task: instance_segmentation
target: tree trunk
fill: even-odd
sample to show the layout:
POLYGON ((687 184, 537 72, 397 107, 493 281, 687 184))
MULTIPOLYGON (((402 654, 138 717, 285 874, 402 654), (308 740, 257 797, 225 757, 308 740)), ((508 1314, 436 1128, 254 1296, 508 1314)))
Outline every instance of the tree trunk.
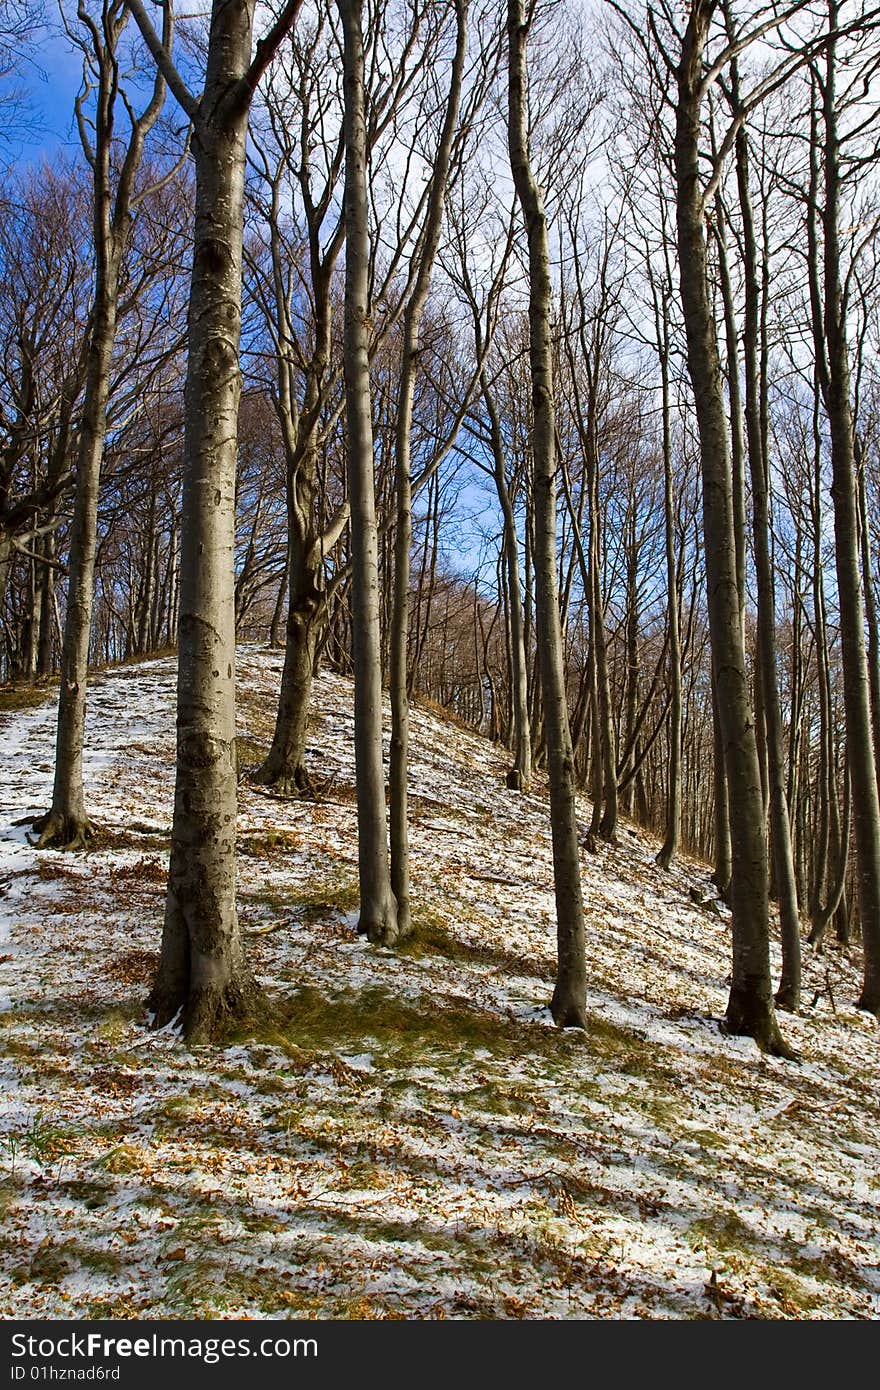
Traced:
POLYGON ((234 575, 235 503, 241 307, 243 199, 249 103, 228 99, 249 68, 254 6, 247 0, 213 0, 206 77, 193 144, 196 176, 195 226, 189 307, 178 641, 177 766, 171 853, 161 958, 149 1002, 158 1028, 182 1013, 183 1033, 194 1043, 210 1039, 228 1019, 246 1015, 257 1003, 257 986, 245 961, 235 902, 236 818, 234 575))
POLYGON ((574 762, 570 738, 557 584, 555 475, 557 466, 550 324, 551 288, 546 219, 542 197, 533 175, 528 155, 526 45, 528 33, 522 0, 508 0, 508 142, 513 179, 527 228, 529 273, 529 346, 533 404, 532 445, 534 476, 533 490, 537 642, 540 661, 549 780, 557 922, 558 970, 551 1008, 557 1026, 585 1026, 586 988, 585 937, 575 799, 574 762))
POLYGON ((383 764, 378 553, 374 481, 374 461, 369 365, 369 256, 363 47, 360 0, 337 0, 344 36, 344 94, 346 267, 344 325, 344 372, 346 411, 346 446, 351 517, 353 654, 355 690, 355 750, 359 855, 360 915, 358 930, 377 943, 390 946, 398 939, 397 907, 390 881, 383 764))
MULTIPOLYGON (((285 794, 297 795, 310 790, 304 764, 308 712, 316 655, 326 620, 327 606, 322 581, 322 558, 297 519, 305 516, 301 499, 288 507, 289 525, 287 579, 288 597, 285 652, 276 719, 270 751, 254 779, 285 794)), ((297 488, 297 476, 288 478, 288 489, 297 488)))
POLYGON ((71 533, 68 588, 61 665, 53 796, 50 812, 34 824, 39 833, 38 847, 83 848, 92 833, 85 806, 82 771, 89 652, 94 596, 94 575, 99 484, 103 456, 112 351, 115 343, 119 253, 113 250, 105 257, 99 256, 85 399, 80 429, 73 521, 71 533))
POLYGON ((674 487, 670 423, 669 380, 669 327, 666 299, 661 306, 655 294, 655 313, 661 374, 664 481, 664 522, 667 592, 667 615, 669 642, 669 667, 671 690, 669 736, 669 756, 665 838, 657 857, 657 864, 667 871, 679 849, 681 816, 682 708, 681 647, 679 624, 679 606, 675 538, 674 487))
MULTIPOLYGON (((104 8, 102 27, 90 26, 90 65, 97 71, 94 149, 86 142, 86 152, 92 171, 92 224, 96 259, 94 295, 88 351, 85 395, 79 433, 74 512, 71 532, 67 600, 62 648, 54 784, 51 809, 34 826, 40 831, 38 847, 83 847, 91 833, 84 800, 82 764, 89 653, 93 610, 98 497, 106 431, 112 355, 116 338, 120 275, 131 225, 134 185, 146 138, 164 105, 164 81, 157 75, 146 111, 136 118, 128 107, 131 131, 113 191, 114 108, 119 80, 117 48, 129 15, 104 8)), ((170 20, 166 19, 166 38, 170 37, 170 20)))
POLYGON ((412 544, 411 434, 420 327, 442 229, 446 189, 461 96, 467 37, 467 3, 456 0, 457 34, 444 119, 432 172, 424 232, 419 251, 419 267, 404 317, 401 374, 395 432, 395 488, 396 520, 392 616, 390 638, 390 695, 392 722, 390 753, 390 822, 391 888, 397 904, 397 935, 400 940, 411 934, 407 788, 409 734, 407 661, 409 626, 410 555, 412 544))
POLYGON ((687 340, 687 361, 695 398, 703 481, 703 516, 710 633, 729 800, 732 859, 730 902, 733 920, 733 969, 726 1021, 729 1032, 753 1036, 762 1048, 779 1055, 786 1052, 775 1018, 769 960, 768 873, 760 777, 741 623, 732 471, 715 328, 709 303, 703 203, 699 167, 704 46, 715 0, 693 0, 677 72, 675 159, 678 240, 681 293, 687 340))
POLYGON ((874 752, 878 778, 880 778, 880 627, 872 566, 870 521, 867 504, 865 469, 865 462, 858 435, 854 434, 855 453, 854 457, 857 471, 858 505, 863 589, 867 627, 867 653, 874 752))
POLYGON ((520 576, 519 547, 514 506, 506 475, 503 439, 501 425, 485 372, 480 373, 481 387, 489 418, 489 430, 493 464, 493 478, 503 518, 505 585, 509 620, 511 696, 514 754, 514 763, 507 776, 507 783, 512 789, 527 790, 531 782, 532 770, 531 734, 528 709, 528 675, 522 588, 520 576))
MULTIPOLYGON (((840 274, 839 198, 840 180, 835 84, 835 42, 833 38, 828 41, 822 98, 825 129, 823 156, 825 196, 822 218, 824 238, 824 314, 827 368, 821 379, 830 429, 836 572, 838 585, 848 761, 852 791, 852 810, 855 834, 858 896, 864 955, 864 979, 858 1007, 880 1016, 880 804, 873 744, 864 614, 859 568, 859 546, 853 429, 845 307, 840 274)), ((835 31, 838 21, 838 0, 828 0, 829 31, 835 31)))
MULTIPOLYGON (((745 285, 744 353, 746 386, 746 429, 752 491, 754 559, 757 584, 757 637, 760 686, 763 698, 770 828, 782 943, 782 975, 775 1001, 780 1007, 796 1012, 799 1007, 801 971, 800 926, 785 781, 785 756, 777 672, 775 588, 770 551, 770 517, 766 426, 762 408, 758 353, 760 328, 757 250, 749 184, 749 155, 747 134, 741 128, 736 138, 736 165, 742 221, 745 285)), ((733 94, 737 98, 736 64, 733 68, 733 94)))

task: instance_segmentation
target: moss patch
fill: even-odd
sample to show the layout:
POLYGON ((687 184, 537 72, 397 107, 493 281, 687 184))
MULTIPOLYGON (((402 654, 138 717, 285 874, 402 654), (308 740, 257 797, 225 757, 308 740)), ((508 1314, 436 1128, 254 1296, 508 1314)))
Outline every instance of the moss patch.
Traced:
POLYGON ((0 686, 0 716, 39 707, 47 703, 57 692, 57 681, 50 685, 25 685, 7 684, 0 686))
POLYGON ((232 1040, 274 1044, 301 1056, 312 1051, 377 1050, 377 1064, 405 1065, 429 1056, 454 1063, 469 1061, 475 1048, 487 1049, 498 1058, 520 1059, 531 1053, 544 1064, 559 1062, 585 1046, 584 1035, 572 1032, 559 1033, 542 1025, 496 1016, 460 998, 409 998, 393 994, 379 985, 328 994, 306 985, 287 998, 274 1000, 274 1019, 267 1029, 233 1033, 232 1040))

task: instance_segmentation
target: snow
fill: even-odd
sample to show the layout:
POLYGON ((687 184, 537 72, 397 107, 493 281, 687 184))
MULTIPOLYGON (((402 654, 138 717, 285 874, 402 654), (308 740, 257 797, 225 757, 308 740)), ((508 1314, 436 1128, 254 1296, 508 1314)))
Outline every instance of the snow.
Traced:
MULTIPOLYGON (((555 1031, 549 1014, 555 930, 545 788, 524 796, 505 788, 502 752, 418 706, 412 711, 412 852, 419 946, 400 953, 374 948, 356 936, 356 838, 350 682, 328 674, 316 682, 307 763, 326 792, 319 803, 281 800, 242 777, 239 822, 239 909, 250 959, 277 1007, 276 1019, 220 1048, 188 1050, 174 1025, 150 1032, 144 1002, 159 946, 174 772, 174 665, 167 657, 102 672, 90 689, 85 769, 87 805, 101 832, 87 855, 36 852, 14 822, 49 805, 55 704, 0 716, 0 1192, 5 1234, 0 1261, 0 1314, 21 1317, 877 1317, 880 1307, 877 1021, 855 1011, 860 961, 807 954, 803 1014, 782 1022, 801 1064, 764 1057, 750 1040, 723 1037, 730 921, 695 904, 689 889, 708 887, 706 866, 687 860, 661 873, 651 838, 627 824, 620 845, 582 856, 589 976, 587 1031, 555 1031)), ((251 646, 238 653, 242 760, 253 763, 270 738, 282 657, 251 646)))

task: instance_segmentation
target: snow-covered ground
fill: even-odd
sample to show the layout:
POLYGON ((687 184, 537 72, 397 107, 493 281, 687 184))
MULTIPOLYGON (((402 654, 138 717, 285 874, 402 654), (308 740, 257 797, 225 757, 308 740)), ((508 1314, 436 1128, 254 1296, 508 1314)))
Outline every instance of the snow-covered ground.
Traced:
MULTIPOLYGON (((412 846, 418 944, 399 954, 374 948, 357 937, 351 685, 328 674, 316 686, 308 762, 327 789, 320 803, 281 800, 240 781, 239 910, 254 968, 277 1006, 273 1021, 219 1049, 187 1050, 172 1031, 149 1032, 143 1005, 159 946, 173 776, 174 665, 166 658, 97 675, 89 701, 86 798, 101 833, 87 855, 34 851, 16 821, 49 805, 55 704, 0 716, 0 1207, 3 1211, 0 1314, 7 1316, 537 1317, 876 1316, 880 1313, 878 1110, 880 1103, 880 1029, 855 1009, 859 962, 807 955, 804 1013, 783 1023, 802 1063, 766 1059, 750 1041, 721 1036, 730 950, 727 919, 693 903, 688 890, 707 886, 706 868, 688 861, 665 875, 654 866, 655 844, 627 825, 619 846, 583 856, 590 986, 588 1031, 559 1034, 549 1023, 555 933, 546 799, 505 789, 500 750, 418 708, 413 712, 412 846)), ((281 656, 248 647, 239 651, 241 765, 254 764, 269 745, 281 656)))

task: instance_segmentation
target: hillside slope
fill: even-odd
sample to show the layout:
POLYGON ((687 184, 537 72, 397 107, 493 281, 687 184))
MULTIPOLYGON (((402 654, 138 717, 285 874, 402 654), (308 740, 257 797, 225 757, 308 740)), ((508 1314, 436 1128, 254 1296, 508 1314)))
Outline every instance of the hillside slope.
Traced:
MULTIPOLYGON (((0 718, 0 1007, 1 1313, 6 1316, 596 1317, 877 1316, 880 1311, 880 1030, 853 1009, 859 972, 840 957, 808 958, 804 1014, 783 1024, 803 1063, 764 1058, 750 1041, 720 1035, 729 963, 728 923, 688 897, 707 873, 692 862, 661 874, 649 838, 626 827, 620 846, 582 857, 588 921, 589 1031, 557 1033, 548 1016, 555 938, 546 800, 506 790, 499 750, 419 709, 413 711, 412 848, 418 943, 396 955, 357 938, 351 685, 328 674, 317 681, 308 760, 329 786, 321 803, 281 801, 243 779, 240 786, 240 912, 255 970, 278 1005, 274 1023, 221 1049, 187 1051, 172 1030, 148 1031, 143 1002, 158 950, 173 782, 174 665, 166 659, 111 670, 95 679, 88 715, 87 801, 102 832, 87 856, 35 853, 14 821, 49 804, 55 707, 51 704, 0 718)), ((239 651, 241 764, 256 763, 271 733, 281 656, 248 647, 239 651)))

